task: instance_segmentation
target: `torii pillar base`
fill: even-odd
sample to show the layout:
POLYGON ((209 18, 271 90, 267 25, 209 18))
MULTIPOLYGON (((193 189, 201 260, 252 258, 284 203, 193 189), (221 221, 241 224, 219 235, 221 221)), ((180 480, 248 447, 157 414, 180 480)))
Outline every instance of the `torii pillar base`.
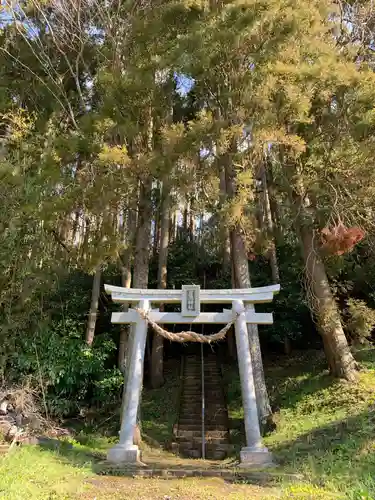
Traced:
POLYGON ((268 467, 275 466, 272 455, 267 448, 257 448, 243 447, 240 452, 240 462, 239 467, 246 468, 268 467))
POLYGON ((120 444, 113 446, 108 452, 107 455, 107 462, 118 465, 137 465, 141 464, 141 454, 138 446, 134 445, 125 447, 120 444))

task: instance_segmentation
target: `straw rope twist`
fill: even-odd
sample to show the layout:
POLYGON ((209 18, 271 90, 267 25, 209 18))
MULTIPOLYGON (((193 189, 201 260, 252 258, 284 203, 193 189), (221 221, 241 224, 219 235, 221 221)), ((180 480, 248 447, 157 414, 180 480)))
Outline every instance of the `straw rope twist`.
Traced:
POLYGON ((235 322, 238 316, 238 312, 232 321, 230 322, 218 332, 214 334, 208 335, 199 334, 195 332, 191 331, 184 331, 176 333, 172 333, 164 329, 159 325, 150 319, 146 312, 139 308, 135 308, 135 309, 143 319, 147 321, 150 326, 154 329, 154 331, 163 337, 171 341, 182 343, 187 342, 194 342, 210 344, 218 341, 224 339, 226 335, 231 327, 235 322))

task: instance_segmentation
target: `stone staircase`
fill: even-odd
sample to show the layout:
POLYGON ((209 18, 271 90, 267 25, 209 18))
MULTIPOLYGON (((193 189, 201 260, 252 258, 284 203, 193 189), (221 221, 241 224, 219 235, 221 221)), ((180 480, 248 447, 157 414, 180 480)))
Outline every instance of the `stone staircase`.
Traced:
MULTIPOLYGON (((179 418, 176 436, 176 448, 180 455, 189 458, 202 458, 202 392, 201 369, 201 354, 197 352, 184 357, 183 385, 180 406, 179 418)), ((226 458, 233 448, 229 443, 228 417, 223 390, 221 373, 216 355, 210 351, 204 358, 205 418, 205 458, 212 460, 220 460, 226 458)))

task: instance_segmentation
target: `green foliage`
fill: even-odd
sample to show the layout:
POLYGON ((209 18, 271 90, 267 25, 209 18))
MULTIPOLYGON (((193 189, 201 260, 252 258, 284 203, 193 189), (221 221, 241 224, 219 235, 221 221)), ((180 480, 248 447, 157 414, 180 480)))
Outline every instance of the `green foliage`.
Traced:
POLYGON ((195 241, 189 241, 183 234, 170 247, 168 259, 168 287, 180 288, 184 284, 199 284, 203 287, 208 288, 225 288, 229 286, 230 278, 227 273, 223 273, 221 260, 216 248, 212 248, 209 244, 204 246, 200 245, 195 241))
POLYGON ((347 305, 349 318, 346 323, 346 327, 353 339, 358 341, 363 342, 370 337, 375 325, 375 310, 367 306, 367 304, 362 300, 361 300, 351 298, 347 300, 347 305))
POLYGON ((84 405, 95 405, 112 402, 118 398, 123 379, 121 374, 116 368, 107 368, 106 364, 116 346, 108 336, 102 335, 93 348, 88 348, 82 338, 82 324, 69 319, 52 323, 48 326, 39 330, 32 340, 26 337, 20 338, 17 350, 9 361, 9 366, 14 378, 31 376, 40 390, 44 391, 49 412, 53 415, 64 416, 77 414, 84 405))
POLYGON ((38 303, 35 299, 30 303, 34 307, 19 312, 20 318, 19 322, 13 321, 11 343, 7 347, 3 345, 3 370, 9 382, 18 382, 27 379, 36 387, 47 404, 50 415, 62 416, 78 414, 84 406, 101 406, 118 400, 123 379, 122 374, 113 366, 116 355, 116 344, 106 330, 110 325, 108 318, 104 313, 98 324, 97 338, 92 348, 88 348, 84 340, 84 331, 86 323, 86 314, 88 310, 92 278, 84 273, 72 273, 55 276, 54 287, 38 296, 41 309, 37 309, 38 303))

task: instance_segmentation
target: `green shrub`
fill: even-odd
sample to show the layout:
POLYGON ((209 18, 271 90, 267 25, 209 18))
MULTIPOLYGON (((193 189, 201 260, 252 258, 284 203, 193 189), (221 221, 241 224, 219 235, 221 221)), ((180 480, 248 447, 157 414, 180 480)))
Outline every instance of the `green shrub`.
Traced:
POLYGON ((48 408, 51 414, 59 416, 65 416, 77 413, 85 405, 95 405, 109 403, 118 398, 120 389, 123 379, 119 369, 106 367, 108 359, 116 348, 115 344, 105 333, 98 336, 92 348, 88 347, 82 338, 83 325, 78 321, 69 319, 52 322, 50 326, 42 327, 31 337, 24 335, 19 337, 17 349, 12 356, 10 362, 10 374, 13 379, 31 377, 40 390, 44 392, 48 408))
POLYGON ((368 337, 370 337, 375 325, 375 310, 367 306, 367 305, 364 301, 351 298, 347 300, 347 309, 348 319, 346 323, 346 328, 350 336, 353 340, 361 343, 365 342, 368 337))

